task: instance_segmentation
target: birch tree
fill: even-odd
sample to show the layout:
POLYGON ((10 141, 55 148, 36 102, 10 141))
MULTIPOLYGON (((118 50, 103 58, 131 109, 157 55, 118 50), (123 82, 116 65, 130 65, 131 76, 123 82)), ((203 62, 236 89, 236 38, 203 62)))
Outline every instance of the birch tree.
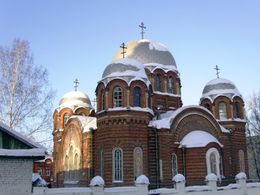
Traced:
POLYGON ((0 46, 0 121, 30 137, 37 138, 37 141, 46 142, 51 136, 52 114, 52 103, 54 96, 48 81, 48 71, 42 66, 34 64, 33 56, 30 51, 29 43, 26 40, 14 39, 12 47, 8 47, 0 46))
POLYGON ((252 93, 254 94, 250 97, 247 108, 247 122, 248 150, 249 159, 251 159, 249 162, 249 168, 255 172, 254 174, 259 180, 260 178, 260 92, 256 93, 252 93))

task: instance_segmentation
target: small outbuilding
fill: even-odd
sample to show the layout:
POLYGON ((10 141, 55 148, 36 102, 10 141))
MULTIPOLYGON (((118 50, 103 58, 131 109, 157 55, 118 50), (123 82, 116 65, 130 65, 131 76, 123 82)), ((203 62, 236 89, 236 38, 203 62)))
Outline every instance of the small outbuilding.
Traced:
POLYGON ((26 195, 31 194, 32 186, 32 182, 33 162, 36 160, 44 159, 45 153, 45 149, 40 145, 35 143, 19 133, 0 122, 0 195, 26 195))

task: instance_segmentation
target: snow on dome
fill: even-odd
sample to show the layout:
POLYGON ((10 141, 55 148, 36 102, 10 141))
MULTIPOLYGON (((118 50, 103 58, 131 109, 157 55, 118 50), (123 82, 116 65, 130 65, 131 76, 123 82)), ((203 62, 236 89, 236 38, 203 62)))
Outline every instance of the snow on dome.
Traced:
MULTIPOLYGON (((175 66, 177 68, 175 61, 173 56, 167 48, 167 47, 163 45, 164 44, 158 42, 145 39, 141 39, 143 40, 137 40, 131 41, 126 44, 127 49, 126 50, 125 57, 134 59, 138 61, 142 64, 155 63, 159 64, 175 66)), ((113 59, 114 60, 120 59, 122 58, 121 49, 119 49, 115 55, 113 59)))
POLYGON ((93 178, 92 179, 90 183, 90 186, 104 186, 105 183, 104 182, 103 178, 100 176, 96 176, 93 178))
POLYGON ((172 180, 173 181, 176 183, 178 183, 185 182, 185 178, 182 174, 178 174, 174 176, 172 180))
POLYGON ((214 101, 215 98, 221 95, 229 97, 231 100, 234 96, 238 96, 242 97, 240 93, 236 87, 234 83, 226 79, 220 78, 216 78, 207 83, 203 90, 201 100, 206 99, 204 98, 209 98, 214 101))
POLYGON ((102 83, 103 81, 105 85, 106 84, 112 80, 115 79, 122 79, 126 81, 129 85, 132 81, 137 80, 142 80, 148 86, 150 83, 145 72, 143 65, 134 59, 126 58, 122 58, 114 61, 106 67, 103 73, 102 78, 102 83))
POLYGON ((144 175, 139 175, 141 176, 138 176, 135 182, 135 184, 145 184, 149 185, 150 183, 148 178, 144 175))
POLYGON ((59 103, 59 108, 69 107, 70 108, 80 107, 91 108, 91 109, 93 108, 90 101, 89 97, 84 93, 79 91, 72 91, 67 93, 61 98, 61 99, 59 103))
POLYGON ((218 144, 222 147, 224 146, 213 136, 207 132, 200 130, 194 130, 196 131, 192 131, 183 137, 184 138, 180 141, 180 145, 179 148, 185 147, 188 148, 204 147, 208 144, 212 142, 214 142, 218 144))

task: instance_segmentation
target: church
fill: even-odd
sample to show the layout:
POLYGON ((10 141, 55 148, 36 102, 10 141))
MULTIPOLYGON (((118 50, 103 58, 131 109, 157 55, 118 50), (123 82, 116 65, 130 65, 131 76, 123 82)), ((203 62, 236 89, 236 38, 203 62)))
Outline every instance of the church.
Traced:
POLYGON ((144 174, 149 178, 151 188, 167 187, 172 186, 172 179, 178 172, 185 176, 187 185, 194 185, 203 183, 207 174, 214 173, 220 182, 228 181, 241 171, 248 173, 245 128, 246 123, 244 109, 244 102, 242 96, 234 83, 227 79, 217 77, 206 84, 199 101, 199 105, 183 106, 181 95, 181 78, 173 55, 162 43, 146 39, 142 39, 131 41, 121 46, 114 56, 111 63, 106 66, 95 90, 97 101, 96 109, 94 109, 88 96, 83 92, 77 90, 69 92, 62 97, 53 115, 54 126, 53 133, 54 144, 53 149, 53 187, 64 187, 88 186, 91 179, 98 174, 103 178, 106 186, 126 186, 133 185, 138 176, 144 174))

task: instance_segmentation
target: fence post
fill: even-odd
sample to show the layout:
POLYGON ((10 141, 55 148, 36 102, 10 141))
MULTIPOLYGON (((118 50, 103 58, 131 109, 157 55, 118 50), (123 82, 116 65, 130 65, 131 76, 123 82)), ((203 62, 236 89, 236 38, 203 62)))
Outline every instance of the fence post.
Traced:
POLYGON ((150 183, 148 178, 144 175, 141 175, 136 179, 135 184, 136 186, 138 191, 138 195, 147 195, 148 193, 148 187, 150 183))
POLYGON ((90 183, 90 187, 92 191, 93 195, 104 195, 104 183, 105 185, 103 178, 99 176, 95 176, 94 179, 93 177, 90 183))
POLYGON ((236 183, 240 185, 241 189, 241 194, 244 195, 248 195, 247 190, 246 181, 247 177, 245 173, 243 172, 238 173, 235 177, 236 181, 236 183))
POLYGON ((175 184, 176 188, 177 192, 178 190, 178 195, 184 195, 186 194, 185 187, 185 178, 182 174, 178 174, 174 176, 172 180, 175 184))
POLYGON ((32 195, 45 195, 45 189, 47 188, 43 187, 33 187, 33 191, 32 195))
POLYGON ((211 189, 211 195, 217 195, 217 181, 218 179, 216 175, 212 173, 211 173, 207 175, 205 179, 205 180, 207 184, 211 189))

